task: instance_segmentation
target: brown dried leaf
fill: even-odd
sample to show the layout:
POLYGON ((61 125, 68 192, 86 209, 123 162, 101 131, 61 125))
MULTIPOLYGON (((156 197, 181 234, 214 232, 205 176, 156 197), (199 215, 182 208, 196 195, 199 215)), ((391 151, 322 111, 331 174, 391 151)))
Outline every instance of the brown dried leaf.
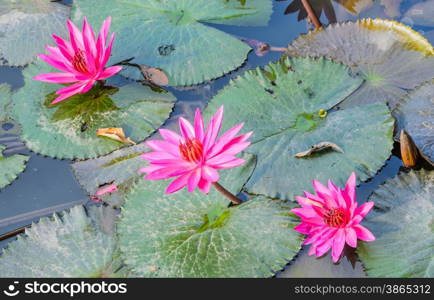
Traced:
POLYGON ((136 143, 132 140, 130 138, 126 138, 125 134, 122 128, 100 128, 102 129, 97 129, 97 133, 96 131, 97 136, 104 137, 114 140, 124 143, 130 143, 135 145, 136 143))
POLYGON ((331 149, 338 152, 344 153, 344 152, 340 147, 333 143, 326 141, 325 142, 321 142, 312 146, 311 148, 305 151, 295 154, 295 157, 298 158, 302 158, 307 157, 311 155, 316 152, 322 151, 327 149, 331 149))

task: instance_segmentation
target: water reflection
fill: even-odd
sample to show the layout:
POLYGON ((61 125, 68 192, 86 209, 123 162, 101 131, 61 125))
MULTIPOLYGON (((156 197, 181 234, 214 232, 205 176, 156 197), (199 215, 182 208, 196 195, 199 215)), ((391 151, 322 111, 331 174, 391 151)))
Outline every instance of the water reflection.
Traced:
POLYGON ((337 264, 333 264, 329 253, 319 258, 308 255, 308 247, 304 247, 300 252, 294 261, 289 264, 285 269, 277 274, 276 277, 281 278, 327 278, 361 277, 366 277, 361 262, 357 260, 357 256, 353 248, 346 246, 344 250, 344 255, 337 264))

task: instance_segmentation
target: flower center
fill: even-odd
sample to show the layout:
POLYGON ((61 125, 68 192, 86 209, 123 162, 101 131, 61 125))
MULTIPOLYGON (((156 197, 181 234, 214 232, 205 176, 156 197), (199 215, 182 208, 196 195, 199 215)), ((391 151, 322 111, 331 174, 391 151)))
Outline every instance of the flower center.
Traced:
POLYGON ((197 162, 201 160, 203 153, 203 147, 201 143, 198 139, 195 138, 189 139, 184 143, 179 144, 179 149, 182 157, 186 160, 192 162, 197 162))
POLYGON ((328 226, 333 227, 341 227, 347 223, 348 222, 346 214, 344 210, 340 208, 332 208, 334 209, 329 210, 325 213, 323 217, 324 221, 328 226))
POLYGON ((88 68, 87 70, 87 65, 83 50, 80 50, 76 53, 75 54, 72 63, 73 66, 75 70, 79 71, 81 73, 89 73, 88 68))

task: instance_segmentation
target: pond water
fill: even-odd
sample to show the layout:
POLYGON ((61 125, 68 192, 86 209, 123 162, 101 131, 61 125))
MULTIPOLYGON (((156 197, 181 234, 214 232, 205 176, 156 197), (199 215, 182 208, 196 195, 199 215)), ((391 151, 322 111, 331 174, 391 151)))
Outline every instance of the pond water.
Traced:
MULTIPOLYGON (((0 144, 7 145, 6 156, 18 153, 31 155, 26 170, 10 185, 0 191, 0 235, 29 224, 43 216, 51 214, 55 211, 60 211, 77 204, 88 202, 89 196, 81 188, 74 177, 70 167, 71 161, 65 160, 57 160, 41 156, 27 150, 15 133, 18 129, 12 124, 1 124, 0 133, 0 144)), ((298 21, 298 12, 290 14, 284 14, 285 10, 292 0, 285 1, 274 1, 274 12, 268 27, 242 27, 218 25, 209 25, 231 34, 241 37, 258 40, 277 47, 284 47, 300 34, 305 33, 310 27, 305 20, 298 21)), ((178 101, 169 122, 173 122, 182 114, 192 114, 196 107, 203 108, 210 99, 233 78, 241 74, 245 71, 278 59, 282 53, 276 52, 271 52, 260 58, 252 50, 245 64, 239 69, 210 83, 206 83, 192 88, 176 89, 169 89, 176 97, 178 101)), ((365 276, 361 264, 352 251, 347 251, 346 256, 339 264, 332 264, 328 255, 319 259, 307 256, 307 251, 303 249, 294 262, 288 265, 286 269, 279 273, 276 277, 358 277, 365 276)), ((405 11, 419 1, 384 0, 382 1, 360 1, 372 6, 358 16, 351 15, 340 5, 332 1, 337 21, 352 20, 363 17, 392 17, 412 26, 413 20, 403 17, 405 11)), ((389 178, 394 177, 402 166, 401 160, 394 154, 379 173, 368 182, 362 184, 358 189, 358 201, 363 202, 382 183, 389 178)), ((23 86, 23 79, 20 68, 0 67, 0 83, 9 83, 15 91, 23 86)), ((434 28, 426 27, 412 27, 427 36, 434 43, 434 28)), ((0 242, 1 249, 15 237, 0 242)), ((320 20, 325 24, 329 22, 323 12, 320 20)), ((327 2, 327 0, 311 1, 314 5, 322 1, 327 2)))

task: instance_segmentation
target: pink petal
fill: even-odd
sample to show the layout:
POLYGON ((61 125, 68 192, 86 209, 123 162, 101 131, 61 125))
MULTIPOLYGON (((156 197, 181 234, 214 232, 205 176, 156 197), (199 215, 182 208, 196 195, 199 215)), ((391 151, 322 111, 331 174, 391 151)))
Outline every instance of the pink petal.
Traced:
POLYGON ((77 80, 74 74, 68 73, 43 73, 45 74, 40 74, 34 77, 33 78, 33 79, 45 82, 58 84, 71 83, 77 81, 77 80))
POLYGON ((335 235, 333 242, 332 249, 332 259, 335 264, 338 260, 339 260, 343 250, 345 243, 345 234, 344 229, 339 229, 335 235))
POLYGON ((188 180, 188 185, 187 183, 188 190, 189 192, 193 192, 194 190, 198 185, 201 178, 201 170, 202 169, 198 168, 196 170, 192 172, 188 180))
POLYGON ((213 182, 217 182, 219 178, 219 176, 218 172, 214 169, 210 167, 206 166, 205 165, 202 169, 202 178, 206 180, 206 181, 213 182))
POLYGON ((338 206, 335 200, 333 199, 331 194, 328 188, 323 185, 317 180, 313 180, 313 186, 317 194, 320 198, 324 199, 325 203, 325 204, 328 208, 337 207, 339 207, 338 206))
POLYGON ((60 37, 56 35, 52 35, 53 38, 58 46, 60 51, 64 57, 66 59, 70 61, 74 58, 74 54, 75 54, 74 50, 69 42, 66 41, 60 37))
POLYGON ((147 180, 159 180, 166 179, 177 176, 187 173, 190 171, 184 168, 168 167, 164 167, 150 173, 144 177, 147 180))
POLYGON ((202 178, 201 179, 199 182, 198 186, 201 191, 206 194, 208 194, 210 190, 211 184, 212 183, 202 178))
POLYGON ((295 208, 290 210, 292 212, 298 216, 302 218, 314 218, 318 216, 316 212, 312 209, 304 208, 295 208))
POLYGON ((41 54, 37 56, 50 65, 62 71, 66 72, 70 72, 71 69, 63 62, 51 56, 45 54, 41 54))
POLYGON ((321 245, 317 245, 316 247, 316 251, 315 255, 318 257, 320 257, 324 255, 332 246, 333 242, 332 243, 332 239, 326 239, 321 245))
POLYGON ((179 125, 182 136, 186 139, 185 140, 191 139, 195 137, 195 134, 194 129, 190 122, 185 119, 186 118, 180 117, 179 120, 179 125))
POLYGON ((157 140, 148 140, 150 141, 146 141, 146 145, 155 151, 167 152, 175 156, 175 157, 179 157, 179 147, 165 141, 157 140))
POLYGON ((143 173, 150 173, 163 168, 162 166, 148 165, 150 166, 147 166, 138 170, 138 172, 143 173))
POLYGON ((352 247, 355 248, 357 247, 357 235, 354 229, 350 227, 345 229, 346 241, 347 244, 352 247))
POLYGON ((153 160, 170 159, 178 158, 176 157, 170 153, 157 151, 158 152, 149 152, 141 155, 140 157, 143 159, 148 160, 152 162, 153 160))
POLYGON ((117 191, 118 190, 116 185, 114 184, 112 184, 105 187, 99 189, 96 193, 97 196, 101 196, 108 193, 112 193, 117 191))
POLYGON ((114 32, 111 36, 110 40, 108 44, 108 46, 105 50, 103 58, 101 62, 100 61, 100 66, 103 67, 105 66, 108 61, 110 57, 114 40, 115 36, 114 32))
POLYGON ((211 119, 208 125, 205 135, 204 142, 203 141, 204 147, 204 153, 207 153, 208 151, 213 145, 214 144, 219 132, 221 128, 223 117, 224 106, 222 105, 211 119))
POLYGON ((214 168, 215 169, 224 169, 233 168, 244 164, 246 160, 242 159, 236 158, 231 157, 231 159, 227 159, 227 157, 222 157, 218 156, 218 157, 211 158, 213 159, 207 161, 207 165, 214 168))
POLYGON ((159 132, 160 134, 163 138, 165 140, 169 143, 170 143, 176 146, 177 147, 179 147, 180 142, 184 139, 183 138, 175 132, 171 130, 165 129, 159 129, 159 132))
POLYGON ((373 207, 374 206, 374 202, 372 201, 368 202, 367 202, 356 208, 354 212, 355 215, 360 215, 361 217, 365 217, 370 211, 373 207))
POLYGON ((122 67, 120 66, 110 66, 112 67, 105 68, 103 72, 98 76, 98 79, 105 79, 110 77, 116 74, 122 70, 122 67))
POLYGON ((201 142, 203 143, 204 135, 204 126, 203 119, 201 113, 199 109, 196 109, 195 113, 194 126, 195 137, 201 142))
POLYGON ((166 189, 165 193, 168 194, 170 194, 178 191, 187 185, 187 182, 190 176, 190 174, 186 173, 188 174, 185 174, 172 181, 166 189))
POLYGON ((57 89, 56 94, 61 95, 55 99, 51 104, 55 104, 60 102, 76 94, 83 93, 86 89, 90 89, 92 86, 94 82, 92 81, 88 81, 90 82, 79 82, 75 84, 66 87, 58 90, 57 89))
POLYGON ((94 36, 93 31, 91 27, 88 23, 86 17, 84 17, 83 24, 83 31, 82 33, 84 45, 88 71, 92 74, 96 73, 98 67, 99 67, 96 63, 96 50, 94 36))
MULTIPOLYGON (((356 201, 356 175, 353 171, 347 181, 344 191, 345 194, 348 195, 349 198, 351 202, 352 203, 356 201)), ((347 207, 351 207, 351 203, 347 204, 347 207)))
POLYGON ((352 227, 355 231, 358 239, 369 242, 375 240, 375 236, 366 228, 363 226, 359 224, 356 225, 352 227))
POLYGON ((211 147, 209 155, 211 157, 219 153, 224 146, 231 141, 231 140, 241 129, 244 125, 244 123, 241 123, 236 126, 230 129, 222 135, 216 143, 211 147))
POLYGON ((309 234, 311 230, 311 225, 304 223, 302 223, 294 227, 294 230, 300 233, 305 234, 309 234))
POLYGON ((103 60, 105 49, 105 45, 108 35, 111 23, 111 17, 109 16, 104 21, 101 27, 100 32, 98 36, 97 43, 96 43, 98 59, 101 61, 103 60))
POLYGON ((311 206, 315 206, 322 207, 322 203, 315 200, 310 199, 298 196, 295 196, 296 201, 304 208, 310 208, 311 206))
POLYGON ((315 201, 319 203, 324 204, 324 200, 317 196, 310 193, 306 191, 304 191, 304 193, 305 197, 313 201, 315 201))

